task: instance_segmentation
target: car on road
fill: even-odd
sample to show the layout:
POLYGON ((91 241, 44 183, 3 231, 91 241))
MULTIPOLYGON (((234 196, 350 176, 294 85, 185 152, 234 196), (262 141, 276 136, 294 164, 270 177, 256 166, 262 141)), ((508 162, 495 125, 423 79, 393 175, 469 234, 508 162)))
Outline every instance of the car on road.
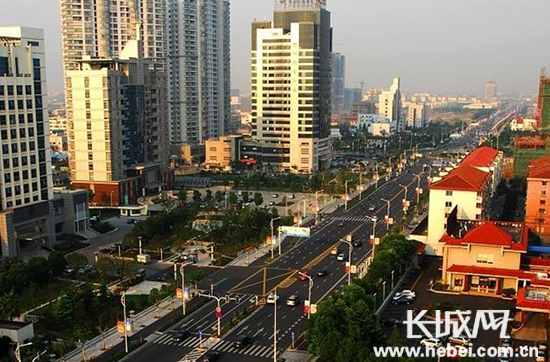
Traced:
POLYGON ((362 246, 362 244, 359 240, 355 240, 352 244, 354 248, 358 248, 362 246))
POLYGON ((277 194, 273 194, 272 196, 273 198, 277 198, 280 196, 277 194))
POLYGON ((343 221, 339 223, 340 228, 341 227, 344 227, 345 225, 343 221))
POLYGON ((426 339, 422 339, 420 342, 421 345, 427 347, 437 348, 441 347, 442 343, 438 338, 424 338, 426 339))
POLYGON ((295 194, 291 194, 287 197, 290 199, 294 199, 296 197, 295 194))
POLYGON ((501 343, 501 347, 508 348, 508 347, 512 347, 513 344, 512 339, 508 338, 503 338, 505 339, 502 339, 501 343))
POLYGON ((371 205, 368 209, 368 211, 372 212, 376 210, 376 207, 373 205, 371 205))
POLYGON ((337 257, 337 260, 340 261, 345 261, 346 259, 346 254, 344 253, 339 253, 337 257))
POLYGON ((470 338, 464 335, 461 335, 457 336, 453 336, 449 337, 448 342, 455 345, 467 346, 471 344, 471 342, 470 338))
POLYGON ((328 270, 326 269, 322 269, 318 271, 317 274, 318 277, 324 277, 328 275, 328 270))
POLYGON ((395 293, 394 297, 393 298, 394 300, 398 299, 402 296, 407 296, 413 298, 417 297, 416 296, 416 294, 414 291, 408 290, 402 290, 402 291, 395 293))
POLYGON ((269 206, 274 206, 275 204, 275 202, 271 201, 270 203, 269 201, 269 206))
POLYGON ((279 298, 279 296, 274 293, 270 293, 267 297, 266 301, 268 305, 269 304, 275 304, 279 298))
POLYGON ((211 351, 210 351, 205 354, 204 354, 200 360, 200 362, 213 362, 219 360, 221 356, 220 353, 211 351))
POLYGON ((132 225, 130 224, 135 224, 137 222, 136 219, 131 218, 127 220, 127 224, 132 225))
POLYGON ((544 350, 538 350, 537 355, 535 361, 538 362, 545 362, 546 360, 546 351, 544 350))
POLYGON ((175 342, 179 343, 182 342, 189 337, 190 333, 188 331, 182 330, 178 330, 180 331, 176 331, 172 336, 172 341, 175 342))
POLYGON ((544 340, 542 340, 537 342, 537 348, 540 350, 546 351, 548 348, 548 342, 544 340))
POLYGON ((403 304, 409 305, 413 303, 415 299, 409 296, 402 296, 400 297, 392 300, 392 304, 396 305, 403 304))
POLYGON ((287 299, 286 304, 287 306, 294 307, 298 306, 300 302, 299 296, 295 294, 293 295, 292 295, 287 299))
POLYGON ((241 336, 233 342, 233 347, 239 349, 243 349, 247 346, 251 344, 252 341, 250 337, 246 336, 241 336))

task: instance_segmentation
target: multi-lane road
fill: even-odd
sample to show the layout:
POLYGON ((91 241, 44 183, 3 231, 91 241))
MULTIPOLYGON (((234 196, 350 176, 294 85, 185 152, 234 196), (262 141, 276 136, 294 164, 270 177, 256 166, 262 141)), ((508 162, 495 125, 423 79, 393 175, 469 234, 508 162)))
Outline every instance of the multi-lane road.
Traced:
MULTIPOLYGON (((227 326, 232 319, 254 304, 257 298, 262 299, 276 288, 280 299, 276 305, 268 304, 260 306, 231 329, 225 332, 218 343, 209 342, 208 349, 221 353, 221 361, 262 361, 273 360, 274 311, 277 307, 277 347, 278 355, 291 346, 293 339, 303 334, 307 321, 307 316, 304 312, 304 301, 308 299, 309 282, 298 279, 299 272, 308 273, 313 279, 312 302, 317 303, 328 295, 347 283, 347 275, 344 270, 345 262, 339 261, 330 252, 341 240, 350 234, 361 241, 361 246, 355 247, 352 253, 353 264, 358 264, 371 254, 369 239, 373 229, 372 217, 377 216, 376 236, 381 237, 387 233, 387 225, 383 222, 388 209, 386 200, 390 200, 390 216, 399 221, 403 215, 402 201, 407 187, 407 198, 413 205, 416 201, 417 173, 420 177, 420 186, 425 189, 427 185, 427 172, 423 171, 428 159, 420 159, 417 164, 385 183, 347 211, 341 210, 324 216, 319 224, 313 227, 311 237, 299 240, 295 246, 274 260, 261 259, 246 267, 229 266, 210 274, 198 287, 208 294, 212 289, 217 296, 231 296, 234 300, 220 302, 223 311, 222 326, 227 326), (233 342, 241 336, 250 336, 252 343, 243 349, 233 348, 233 342), (292 295, 298 295, 300 302, 296 307, 287 307, 285 301, 292 295), (327 270, 328 274, 322 277, 316 276, 319 270, 327 270)), ((217 321, 214 311, 217 303, 210 300, 206 305, 188 316, 164 333, 159 333, 157 338, 130 357, 130 361, 148 361, 154 358, 158 362, 195 361, 203 352, 196 349, 217 331, 217 321), (171 330, 187 330, 191 334, 182 341, 173 340, 171 330)), ((348 246, 344 244, 338 246, 342 252, 348 253, 348 246)))

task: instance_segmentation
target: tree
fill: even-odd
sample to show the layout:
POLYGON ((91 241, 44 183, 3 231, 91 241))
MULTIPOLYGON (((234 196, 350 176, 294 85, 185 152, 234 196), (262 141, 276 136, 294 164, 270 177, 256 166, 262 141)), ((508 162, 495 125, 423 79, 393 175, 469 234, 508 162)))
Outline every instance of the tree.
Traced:
POLYGON ((20 315, 21 311, 20 310, 20 302, 18 297, 13 290, 0 296, 0 318, 6 320, 4 319, 12 320, 20 315))
POLYGON ((40 257, 35 257, 27 260, 27 265, 28 275, 31 282, 38 283, 42 283, 47 282, 50 278, 50 266, 47 259, 40 257))
POLYGON ((244 203, 248 203, 249 201, 249 193, 248 191, 244 191, 242 194, 242 198, 244 203))
POLYGON ((186 202, 187 198, 187 191, 185 190, 180 190, 178 193, 178 199, 182 201, 186 202))
POLYGON ((53 276, 58 276, 62 274, 67 264, 67 262, 64 256, 61 252, 54 251, 49 254, 48 258, 49 268, 53 276))
POLYGON ((398 347, 402 346, 402 340, 400 331, 397 325, 392 328, 392 331, 388 340, 388 345, 396 347, 398 347))
POLYGON ((237 204, 238 200, 238 199, 237 195, 233 192, 230 192, 229 196, 228 197, 228 202, 230 205, 234 205, 237 204))
POLYGON ((261 193, 257 192, 254 196, 254 203, 258 206, 260 206, 263 202, 263 197, 261 193))
POLYGON ((73 253, 71 254, 70 254, 65 257, 68 264, 70 265, 77 270, 84 267, 89 264, 87 258, 83 255, 79 253, 73 253))
POLYGON ((215 199, 218 203, 222 203, 224 200, 224 195, 222 191, 218 190, 215 194, 215 199))
POLYGON ((107 280, 108 277, 115 274, 116 272, 116 266, 113 260, 104 256, 97 261, 96 266, 96 267, 99 271, 103 280, 107 280))
POLYGON ((194 190, 193 193, 193 200, 195 203, 199 203, 201 200, 202 195, 201 194, 198 190, 194 190))
POLYGON ((212 199, 212 192, 209 188, 206 192, 205 200, 206 202, 210 202, 212 199))
POLYGON ((162 194, 159 198, 159 202, 162 207, 163 207, 165 213, 167 213, 171 211, 177 206, 176 202, 173 198, 168 195, 164 194, 162 194))

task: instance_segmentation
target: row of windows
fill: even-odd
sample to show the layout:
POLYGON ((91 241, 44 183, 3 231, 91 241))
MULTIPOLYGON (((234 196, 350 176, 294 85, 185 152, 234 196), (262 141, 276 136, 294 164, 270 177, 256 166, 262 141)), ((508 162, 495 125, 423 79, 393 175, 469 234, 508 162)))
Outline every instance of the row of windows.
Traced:
POLYGON ((2 85, 0 85, 0 96, 3 96, 7 94, 8 96, 19 95, 17 96, 28 95, 32 95, 32 86, 30 85, 15 85, 17 86, 12 85, 8 85, 5 87, 2 85))

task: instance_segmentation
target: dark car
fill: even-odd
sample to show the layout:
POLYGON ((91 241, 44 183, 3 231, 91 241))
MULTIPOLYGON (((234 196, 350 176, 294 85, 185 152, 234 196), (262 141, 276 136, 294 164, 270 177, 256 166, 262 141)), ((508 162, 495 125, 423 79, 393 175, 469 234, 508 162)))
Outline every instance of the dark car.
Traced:
POLYGON ((357 240, 352 243, 353 247, 357 248, 362 246, 362 243, 358 240, 357 240))
POLYGON ((200 362, 212 362, 217 360, 221 357, 220 353, 216 352, 208 351, 200 360, 200 362))
POLYGON ((136 219, 130 218, 132 219, 128 219, 127 221, 127 224, 134 224, 136 223, 136 219))
POLYGON ((321 269, 323 270, 319 270, 317 273, 317 276, 320 277, 324 277, 328 275, 328 271, 325 269, 321 269))
POLYGON ((251 344, 251 338, 247 336, 242 336, 233 342, 233 346, 238 349, 242 349, 251 344))
POLYGON ((181 331, 176 331, 172 336, 172 341, 177 342, 177 343, 182 342, 190 336, 189 332, 187 331, 179 330, 181 331))
POLYGON ((396 305, 399 304, 404 304, 409 305, 413 303, 414 299, 412 297, 405 295, 402 296, 396 299, 392 300, 392 304, 396 305))

